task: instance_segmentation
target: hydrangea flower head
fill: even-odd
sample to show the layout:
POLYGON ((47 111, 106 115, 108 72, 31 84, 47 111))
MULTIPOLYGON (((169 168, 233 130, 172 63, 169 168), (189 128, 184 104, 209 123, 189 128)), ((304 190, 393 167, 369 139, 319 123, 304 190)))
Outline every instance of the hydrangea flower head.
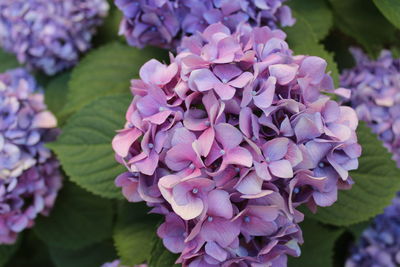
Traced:
POLYGON ((400 194, 398 194, 396 198, 394 198, 392 205, 386 208, 383 214, 376 217, 372 225, 364 231, 358 244, 353 249, 351 257, 346 261, 346 267, 367 266, 376 266, 395 267, 400 265, 400 223, 399 219, 400 217, 400 194))
POLYGON ((176 57, 172 56, 169 66, 152 59, 140 69, 140 80, 132 80, 131 91, 135 96, 127 112, 125 128, 119 131, 112 141, 117 160, 129 170, 117 177, 116 182, 129 202, 146 201, 154 213, 165 215, 165 222, 158 228, 158 234, 171 252, 180 254, 178 262, 186 266, 230 266, 234 264, 241 266, 286 266, 287 255, 299 256, 302 234, 298 223, 303 220, 303 214, 295 209, 305 202, 313 211, 318 206, 328 206, 336 202, 338 189, 349 188, 352 183, 348 171, 356 168, 361 151, 355 132, 358 122, 355 111, 349 107, 340 106, 320 91, 335 92, 331 77, 325 72, 326 62, 321 58, 310 56, 293 56, 285 40, 285 34, 279 30, 272 30, 268 27, 254 28, 244 25, 233 33, 221 23, 209 25, 203 32, 184 39, 176 57))
POLYGON ((22 63, 26 63, 30 68, 39 69, 50 75, 75 65, 78 61, 79 56, 90 48, 90 42, 97 26, 101 24, 102 18, 106 16, 109 7, 106 0, 2 0, 0 3, 0 44, 4 49, 17 55, 18 60, 22 63))
POLYGON ((115 4, 123 13, 124 17, 121 23, 120 29, 120 33, 125 35, 129 44, 133 46, 142 47, 148 45, 158 46, 171 49, 175 49, 181 41, 184 36, 192 35, 199 31, 202 32, 208 25, 219 22, 223 23, 233 32, 240 23, 249 23, 253 26, 268 26, 274 29, 280 26, 289 26, 293 25, 295 21, 292 17, 290 8, 283 3, 287 0, 163 0, 159 1, 151 0, 115 0, 115 4))
POLYGON ((382 51, 380 57, 375 61, 370 59, 359 49, 354 48, 350 50, 356 60, 357 65, 352 69, 345 71, 341 77, 341 84, 346 87, 352 90, 351 104, 356 111, 360 119, 367 122, 374 132, 378 135, 392 154, 394 159, 400 168, 400 59, 394 59, 390 51, 382 51))
POLYGON ((25 229, 33 226, 34 220, 38 214, 47 214, 53 205, 61 184, 61 175, 58 169, 59 164, 52 156, 50 151, 43 144, 54 137, 55 131, 51 129, 56 126, 56 119, 46 108, 43 99, 43 94, 39 92, 34 78, 23 69, 16 69, 0 74, 0 244, 9 244, 15 242, 18 233, 25 229))

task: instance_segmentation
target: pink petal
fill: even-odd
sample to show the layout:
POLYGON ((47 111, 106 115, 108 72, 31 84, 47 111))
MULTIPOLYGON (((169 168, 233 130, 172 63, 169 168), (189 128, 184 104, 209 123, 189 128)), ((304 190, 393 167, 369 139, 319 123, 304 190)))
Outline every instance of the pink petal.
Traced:
POLYGON ((257 176, 255 172, 252 172, 245 177, 235 186, 236 190, 243 194, 250 195, 261 193, 261 189, 263 181, 260 177, 257 176))
POLYGON ((228 253, 216 243, 214 242, 207 242, 205 246, 205 251, 207 254, 220 262, 222 262, 226 260, 228 255, 228 253))
POLYGON ((237 52, 241 50, 241 47, 238 41, 237 41, 231 36, 230 36, 223 39, 218 42, 218 59, 214 60, 214 63, 219 63, 217 64, 225 63, 229 63, 233 61, 236 53, 237 52))
POLYGON ((313 196, 314 201, 315 201, 318 206, 325 207, 331 206, 333 204, 337 201, 337 194, 338 192, 336 188, 328 192, 322 192, 314 191, 313 196))
POLYGON ((239 146, 243 139, 243 137, 241 133, 238 129, 231 125, 226 123, 221 123, 215 126, 216 136, 217 141, 223 146, 223 149, 227 150, 239 146))
POLYGON ((131 128, 133 129, 127 129, 123 130, 120 132, 113 138, 112 143, 113 150, 117 153, 116 154, 122 157, 126 157, 132 144, 142 135, 142 132, 136 128, 131 128))
POLYGON ((215 91, 222 100, 228 100, 232 99, 235 94, 236 90, 231 86, 227 84, 220 83, 216 83, 218 84, 215 84, 214 89, 215 91))
POLYGON ((291 82, 296 76, 299 66, 294 64, 293 65, 283 64, 277 64, 269 66, 269 69, 270 75, 276 77, 277 79, 278 84, 283 85, 285 85, 291 82))
POLYGON ((184 205, 178 205, 175 201, 171 201, 170 203, 175 213, 185 220, 191 220, 197 217, 203 212, 204 206, 203 201, 199 198, 192 198, 190 202, 188 204, 184 205))
POLYGON ((189 83, 188 84, 191 90, 198 91, 202 92, 207 91, 213 89, 216 85, 221 83, 209 69, 199 69, 191 72, 189 79, 189 83))
POLYGON ((228 83, 229 85, 234 87, 237 88, 242 88, 246 86, 253 78, 253 75, 249 72, 245 72, 240 75, 240 76, 233 80, 228 83))
POLYGON ((164 110, 166 111, 159 112, 151 116, 144 118, 144 121, 148 121, 154 124, 159 125, 163 124, 166 120, 172 113, 172 111, 168 110, 164 110))
POLYGON ((216 65, 213 69, 214 74, 221 80, 224 82, 222 83, 226 83, 234 78, 239 76, 242 72, 242 70, 238 67, 236 65, 228 64, 219 64, 221 65, 216 65))
POLYGON ((151 59, 151 60, 145 63, 141 68, 139 74, 141 78, 145 83, 152 84, 163 85, 169 82, 176 74, 178 70, 178 67, 176 63, 174 63, 168 66, 168 67, 158 61, 154 59, 151 59))
POLYGON ((223 218, 213 217, 212 223, 207 220, 203 223, 203 226, 201 230, 201 236, 204 240, 208 242, 210 241, 214 241, 223 247, 228 247, 238 236, 240 232, 239 221, 232 222, 223 218))
POLYGON ((254 167, 257 174, 260 178, 266 181, 268 181, 272 179, 272 177, 268 169, 268 166, 266 162, 260 163, 255 161, 254 163, 254 167))
POLYGON ((56 117, 50 112, 48 111, 43 111, 39 113, 35 115, 35 116, 32 123, 32 128, 53 128, 57 126, 57 121, 56 117))
POLYGON ((153 175, 158 165, 159 157, 159 155, 154 151, 152 151, 148 157, 140 161, 134 163, 134 164, 138 170, 142 173, 146 175, 153 175))
POLYGON ((273 161, 282 159, 286 154, 288 150, 289 140, 289 139, 283 137, 279 137, 274 139, 273 139, 264 144, 262 148, 263 150, 264 156, 266 157, 267 161, 273 161))
POLYGON ((212 216, 216 216, 225 218, 227 219, 231 219, 233 215, 233 209, 229 194, 226 191, 222 190, 214 190, 210 192, 209 193, 207 197, 208 201, 208 209, 207 213, 212 216))
POLYGON ((237 147, 228 151, 225 157, 224 156, 223 164, 229 164, 250 167, 252 166, 253 159, 251 153, 246 149, 242 147, 237 147))
POLYGON ((189 144, 193 143, 196 139, 196 138, 195 134, 183 127, 179 127, 181 128, 178 128, 174 131, 173 136, 171 140, 171 145, 174 146, 180 144, 189 144))
POLYGON ((269 168, 272 174, 278 177, 283 178, 292 178, 293 176, 293 170, 291 164, 288 160, 281 160, 277 161, 274 161, 269 164, 269 168))
POLYGON ((197 141, 197 143, 196 147, 201 156, 207 157, 210 152, 212 145, 214 141, 215 135, 214 129, 210 127, 201 134, 197 141))
POLYGON ((261 93, 253 97, 254 103, 256 106, 262 109, 270 107, 273 101, 275 93, 275 86, 276 80, 273 76, 269 77, 266 83, 265 88, 261 93))
POLYGON ((309 77, 312 84, 317 84, 321 82, 324 77, 325 71, 327 66, 327 62, 323 59, 319 57, 313 56, 307 56, 302 62, 299 71, 299 75, 303 77, 309 77))
POLYGON ((197 156, 192 147, 191 144, 178 144, 174 146, 166 153, 165 159, 165 163, 171 170, 178 171, 182 170, 187 167, 193 162, 197 161, 197 156))
POLYGON ((252 113, 251 109, 249 107, 245 107, 241 109, 239 117, 239 126, 240 130, 244 133, 244 135, 250 138, 252 135, 251 117, 252 113))

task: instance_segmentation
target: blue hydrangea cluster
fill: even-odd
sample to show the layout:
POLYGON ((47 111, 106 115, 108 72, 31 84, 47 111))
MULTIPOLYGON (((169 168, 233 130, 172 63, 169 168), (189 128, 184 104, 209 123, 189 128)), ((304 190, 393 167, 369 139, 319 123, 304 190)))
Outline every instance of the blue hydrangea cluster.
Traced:
POLYGON ((184 36, 192 35, 197 32, 203 32, 210 24, 221 22, 233 32, 235 31, 237 26, 242 23, 248 23, 254 26, 268 26, 274 30, 279 26, 292 26, 295 22, 292 16, 290 8, 283 3, 287 0, 115 0, 115 4, 123 13, 124 17, 121 23, 120 30, 120 34, 124 34, 129 44, 138 47, 143 47, 147 45, 152 45, 172 49, 176 49, 184 36))
POLYGON ((29 68, 42 70, 47 74, 51 75, 77 64, 80 55, 89 49, 92 37, 95 32, 97 26, 101 24, 102 20, 108 12, 109 6, 106 0, 0 0, 0 45, 6 50, 15 54, 21 63, 26 63, 29 68))
POLYGON ((383 214, 378 216, 367 230, 365 230, 359 242, 358 246, 353 249, 351 257, 346 261, 346 267, 393 267, 400 266, 400 192, 393 201, 393 204, 387 208, 383 214))
POLYGON ((16 69, 0 74, 0 244, 10 244, 16 241, 18 233, 27 228, 32 227, 38 214, 48 214, 55 201, 57 193, 61 186, 61 175, 58 169, 59 164, 52 156, 51 152, 44 146, 45 142, 53 140, 58 131, 54 128, 57 123, 55 118, 46 108, 43 97, 33 77, 25 69, 16 69))
POLYGON ((372 60, 359 49, 353 47, 351 51, 356 61, 356 66, 352 69, 346 70, 341 76, 341 86, 351 89, 351 104, 356 111, 360 120, 367 122, 368 126, 377 134, 384 144, 393 155, 393 159, 397 161, 398 166, 400 167, 400 59, 393 58, 391 52, 386 50, 382 51, 380 57, 376 60, 372 60))

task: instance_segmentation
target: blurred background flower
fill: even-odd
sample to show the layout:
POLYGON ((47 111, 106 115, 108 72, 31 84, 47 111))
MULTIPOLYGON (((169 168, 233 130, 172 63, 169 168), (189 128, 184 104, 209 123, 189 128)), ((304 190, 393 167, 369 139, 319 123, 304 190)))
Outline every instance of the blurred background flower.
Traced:
POLYGON ((352 250, 351 255, 347 261, 345 267, 365 267, 369 266, 374 267, 382 266, 389 267, 395 267, 400 265, 400 195, 399 193, 393 201, 393 204, 385 209, 384 213, 376 217, 371 226, 364 231, 356 246, 352 250))
POLYGON ((48 214, 55 201, 57 193, 61 186, 61 175, 58 169, 59 164, 53 157, 49 149, 44 146, 45 142, 53 140, 58 131, 54 128, 57 123, 56 119, 45 107, 43 95, 33 77, 25 69, 14 69, 0 74, 0 243, 9 244, 15 242, 18 233, 27 228, 32 227, 38 214, 48 214))
POLYGON ((147 45, 152 45, 175 50, 184 36, 189 36, 199 31, 202 32, 209 25, 214 23, 221 22, 225 25, 233 32, 240 23, 248 23, 254 26, 268 26, 273 29, 281 27, 294 25, 295 21, 292 16, 290 8, 283 3, 287 0, 171 0, 163 0, 159 1, 149 0, 115 0, 115 3, 123 13, 124 17, 121 23, 120 29, 120 33, 124 34, 129 44, 138 47, 143 47, 147 45))
POLYGON ((7 51, 15 53, 20 63, 26 63, 29 68, 34 69, 39 69, 50 75, 71 67, 77 63, 80 55, 88 50, 91 45, 91 40, 93 35, 107 13, 109 6, 106 0, 2 0, 0 3, 0 45, 7 51))
POLYGON ((356 61, 356 65, 353 69, 345 70, 341 77, 341 85, 352 90, 351 103, 358 115, 360 120, 367 122, 368 126, 377 134, 384 144, 393 155, 393 159, 397 161, 398 166, 400 167, 400 59, 393 58, 391 52, 386 50, 382 51, 377 60, 371 60, 359 48, 352 48, 351 51, 356 61))

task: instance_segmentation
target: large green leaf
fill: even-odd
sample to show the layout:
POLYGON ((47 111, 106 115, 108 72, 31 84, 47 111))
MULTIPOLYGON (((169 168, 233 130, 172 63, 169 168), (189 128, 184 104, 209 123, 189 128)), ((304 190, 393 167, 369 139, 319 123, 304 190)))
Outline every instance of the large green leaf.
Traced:
POLYGON ((130 80, 138 77, 139 69, 144 63, 150 59, 165 54, 162 50, 152 48, 148 48, 141 50, 118 43, 110 43, 90 52, 79 64, 72 72, 69 84, 69 92, 67 98, 67 102, 63 110, 62 115, 67 116, 78 110, 95 99, 101 96, 129 93, 130 80))
POLYGON ((325 50, 323 45, 320 44, 317 37, 309 23, 304 17, 298 16, 295 26, 284 28, 288 35, 287 40, 289 44, 291 49, 297 54, 302 54, 314 56, 318 56, 325 59, 328 64, 328 68, 335 83, 338 87, 339 79, 339 75, 338 71, 337 66, 333 58, 333 55, 325 50))
POLYGON ((13 54, 11 54, 7 53, 0 49, 0 73, 4 72, 10 69, 15 68, 19 66, 19 64, 17 60, 13 54))
POLYGON ((300 225, 303 232, 304 243, 301 247, 301 256, 297 258, 290 257, 288 267, 320 267, 322 266, 327 267, 332 267, 333 263, 333 259, 335 243, 344 230, 331 227, 325 226, 313 220, 308 219, 303 222, 300 225))
POLYGON ((291 0, 286 3, 291 7, 294 17, 296 18, 300 17, 306 20, 311 27, 317 39, 320 40, 324 38, 328 33, 333 24, 333 18, 332 13, 325 1, 319 0, 291 0))
POLYGON ((78 250, 68 250, 56 247, 51 247, 49 248, 51 256, 57 267, 98 267, 106 262, 110 262, 118 258, 117 256, 112 242, 105 242, 97 243, 88 247, 78 250))
POLYGON ((48 245, 68 249, 79 249, 109 238, 112 234, 112 222, 113 216, 112 203, 108 200, 95 196, 91 194, 71 183, 66 183, 64 186, 57 199, 56 204, 49 217, 41 217, 37 219, 37 223, 34 229, 38 236, 48 245))
POLYGON ((398 0, 372 0, 386 18, 393 24, 398 28, 400 28, 400 1, 398 0))
MULTIPOLYGON (((334 10, 334 24, 339 27, 342 32, 355 39, 362 45, 371 56, 377 56, 381 49, 388 44, 392 43, 399 39, 399 36, 395 28, 379 11, 374 5, 372 1, 358 0, 329 0, 334 10)), ((383 2, 379 0, 375 2, 383 2)))
POLYGON ((324 208, 319 208, 315 215, 307 214, 318 220, 325 223, 341 226, 345 226, 362 222, 367 220, 383 212, 384 208, 391 204, 392 199, 395 197, 396 192, 400 190, 400 169, 398 169, 395 162, 391 159, 391 155, 377 138, 364 123, 360 123, 357 131, 359 142, 362 146, 363 150, 362 155, 359 160, 359 169, 350 173, 355 182, 351 190, 344 190, 339 192, 338 201, 330 207, 324 208))
POLYGON ((146 214, 147 209, 144 203, 138 203, 134 204, 124 203, 119 208, 118 217, 114 232, 114 242, 115 246, 123 264, 128 265, 133 265, 142 263, 149 260, 151 253, 156 230, 156 226, 159 220, 158 216, 146 214))
POLYGON ((150 257, 149 263, 149 267, 165 267, 180 266, 176 264, 175 263, 178 257, 178 255, 170 252, 164 247, 162 240, 157 237, 156 236, 157 240, 154 242, 150 257))
POLYGON ((62 130, 62 133, 56 142, 49 144, 49 147, 55 151, 65 171, 72 181, 91 192, 104 197, 113 198, 121 198, 120 189, 114 185, 114 181, 117 176, 126 170, 121 164, 117 163, 114 157, 114 153, 111 146, 111 142, 116 130, 122 128, 125 121, 125 113, 132 97, 128 95, 121 96, 105 96, 93 102, 81 110, 69 119, 62 130))
POLYGON ((45 101, 47 106, 50 111, 54 113, 59 120, 59 124, 61 126, 59 113, 62 109, 65 104, 65 100, 68 92, 68 82, 70 78, 70 72, 65 72, 58 75, 51 80, 47 85, 45 89, 45 101))

